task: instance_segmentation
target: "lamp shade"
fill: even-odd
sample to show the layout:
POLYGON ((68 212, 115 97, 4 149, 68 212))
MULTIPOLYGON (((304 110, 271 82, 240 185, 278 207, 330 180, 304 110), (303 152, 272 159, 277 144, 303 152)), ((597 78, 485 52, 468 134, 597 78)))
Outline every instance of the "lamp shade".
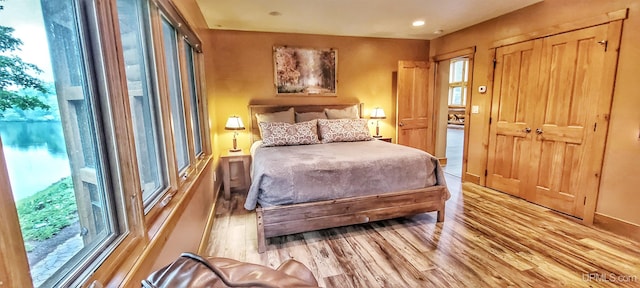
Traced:
POLYGON ((370 115, 370 119, 386 119, 386 116, 383 109, 379 107, 377 107, 373 109, 370 115))
POLYGON ((245 128, 243 123, 240 117, 238 116, 230 116, 227 121, 225 127, 226 130, 244 130, 245 128))

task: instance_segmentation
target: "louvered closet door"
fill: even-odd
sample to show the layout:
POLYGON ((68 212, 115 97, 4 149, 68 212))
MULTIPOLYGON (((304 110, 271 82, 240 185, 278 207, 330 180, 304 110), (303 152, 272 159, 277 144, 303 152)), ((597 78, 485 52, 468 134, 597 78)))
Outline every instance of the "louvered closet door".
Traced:
POLYGON ((609 71, 604 71, 607 30, 607 24, 544 38, 543 42, 539 78, 540 91, 536 97, 537 103, 534 137, 532 144, 531 180, 529 200, 553 209, 582 218, 584 210, 584 199, 585 191, 592 188, 586 186, 590 164, 585 162, 588 153, 602 153, 593 149, 594 135, 598 103, 610 102, 612 87, 604 87, 602 74, 609 71))
POLYGON ((487 186, 522 198, 526 182, 531 142, 531 131, 534 119, 537 76, 539 68, 540 39, 498 48, 496 52, 496 60, 494 84, 494 95, 492 100, 491 119, 487 173, 487 186))

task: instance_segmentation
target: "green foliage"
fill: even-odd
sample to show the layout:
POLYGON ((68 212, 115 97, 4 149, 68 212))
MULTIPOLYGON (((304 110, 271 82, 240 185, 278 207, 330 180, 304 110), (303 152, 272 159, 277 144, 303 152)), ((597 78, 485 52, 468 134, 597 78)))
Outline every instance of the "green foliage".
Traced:
POLYGON ((15 92, 20 88, 32 88, 44 94, 49 93, 43 81, 31 75, 34 74, 39 74, 43 71, 33 64, 24 62, 21 58, 15 55, 7 55, 7 53, 14 51, 19 50, 23 43, 12 35, 14 29, 10 27, 0 26, 0 53, 4 54, 0 56, 0 117, 3 111, 15 107, 23 110, 36 109, 34 108, 48 109, 50 106, 45 103, 36 95, 26 95, 15 92))
POLYGON ((63 228, 70 225, 78 220, 77 209, 72 181, 70 177, 66 177, 31 196, 17 202, 17 209, 23 237, 25 241, 36 240, 45 240, 50 238, 57 233, 63 228))

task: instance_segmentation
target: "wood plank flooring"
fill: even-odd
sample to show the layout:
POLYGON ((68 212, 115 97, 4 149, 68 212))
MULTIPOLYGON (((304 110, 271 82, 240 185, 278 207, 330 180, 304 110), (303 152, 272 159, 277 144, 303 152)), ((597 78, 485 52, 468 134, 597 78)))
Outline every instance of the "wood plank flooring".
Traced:
POLYGON ((256 224, 255 213, 242 208, 244 198, 243 193, 233 192, 231 201, 219 200, 206 256, 224 257, 276 267, 286 259, 293 257, 311 269, 322 287, 589 287, 640 287, 640 243, 591 227, 581 225, 573 219, 517 198, 472 184, 461 184, 459 178, 447 174, 447 181, 452 197, 447 201, 446 220, 442 223, 436 223, 436 213, 428 213, 411 217, 271 238, 267 242, 267 251, 263 254, 257 254, 256 224))

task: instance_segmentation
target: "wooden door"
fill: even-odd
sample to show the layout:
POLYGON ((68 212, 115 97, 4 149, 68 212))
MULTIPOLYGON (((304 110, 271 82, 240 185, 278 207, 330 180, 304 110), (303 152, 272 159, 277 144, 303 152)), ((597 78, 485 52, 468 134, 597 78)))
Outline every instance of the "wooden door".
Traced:
POLYGON ((429 65, 427 62, 415 61, 399 61, 398 65, 397 104, 397 143, 426 151, 433 154, 434 152, 431 146, 435 143, 432 138, 432 129, 431 125, 433 113, 428 91, 429 69, 429 65))
POLYGON ((487 186, 579 218, 588 217, 585 213, 585 203, 595 203, 603 155, 615 73, 621 25, 617 23, 601 25, 502 47, 496 49, 496 61, 494 77, 494 94, 492 99, 487 170, 487 186), (612 44, 606 39, 611 38, 612 44))
POLYGON ((586 187, 590 166, 585 160, 590 153, 603 154, 602 149, 594 150, 593 142, 605 140, 594 138, 594 132, 598 129, 596 117, 599 103, 610 103, 613 86, 601 80, 604 73, 615 73, 604 69, 607 41, 607 25, 598 26, 548 37, 543 40, 539 78, 540 91, 537 97, 534 141, 532 143, 532 161, 530 166, 532 182, 530 200, 549 208, 582 218, 586 201, 585 191, 594 187, 586 187))
POLYGON ((490 133, 487 170, 487 186, 491 188, 524 198, 522 193, 525 189, 531 142, 531 132, 534 119, 536 91, 536 83, 539 66, 539 60, 541 40, 533 40, 527 42, 501 47, 496 50, 494 88, 494 95, 492 100, 490 133))

